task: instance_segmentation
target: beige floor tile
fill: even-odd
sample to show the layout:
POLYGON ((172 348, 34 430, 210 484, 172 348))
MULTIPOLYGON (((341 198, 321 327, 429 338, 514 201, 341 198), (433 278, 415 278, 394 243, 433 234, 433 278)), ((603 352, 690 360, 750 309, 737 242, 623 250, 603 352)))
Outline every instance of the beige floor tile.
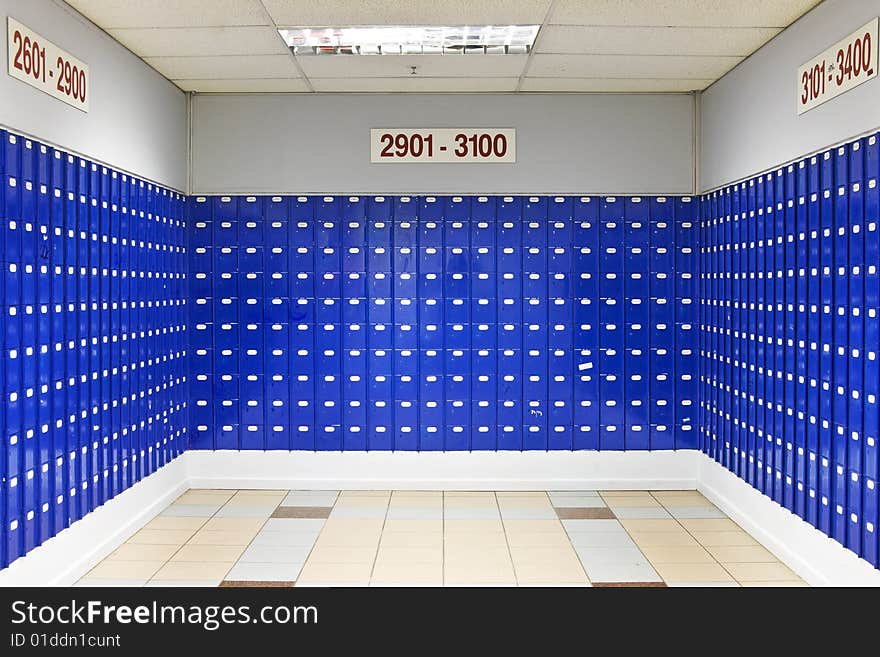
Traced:
POLYGON ((692 532, 695 539, 705 546, 752 546, 759 545, 755 539, 741 529, 734 531, 696 531, 692 532))
POLYGON ((619 521, 629 533, 644 532, 676 532, 682 530, 682 526, 674 519, 626 519, 619 521))
POLYGON ((744 587, 808 587, 809 585, 804 580, 779 580, 777 581, 744 581, 739 584, 744 587))
POLYGON ((443 566, 441 561, 433 561, 425 563, 411 563, 377 562, 372 573, 371 582, 382 583, 399 583, 418 584, 440 586, 443 581, 443 566))
POLYGON ((383 531, 396 532, 402 532, 406 531, 415 532, 439 532, 443 530, 443 518, 429 519, 399 519, 389 518, 385 520, 383 531))
POLYGON ((446 545, 444 549, 444 558, 447 563, 465 564, 478 562, 507 563, 511 563, 510 550, 505 546, 479 547, 472 545, 446 545))
POLYGON ((497 491, 495 493, 499 500, 503 498, 534 498, 549 499, 546 491, 497 491))
POLYGON ((698 500, 707 500, 698 490, 659 490, 657 491, 649 491, 651 495, 658 499, 662 499, 670 497, 675 498, 688 498, 698 500))
POLYGON ((224 517, 214 517, 207 521, 200 531, 229 531, 252 532, 256 533, 265 523, 265 518, 246 518, 224 517))
POLYGON ((511 548, 535 547, 558 548, 571 548, 571 542, 567 535, 564 531, 556 532, 518 532, 507 532, 507 541, 511 548))
POLYGON ((445 534, 462 533, 504 533, 504 527, 500 519, 495 520, 483 519, 452 519, 446 518, 443 524, 443 530, 445 534))
POLYGON ((105 560, 97 565, 89 571, 83 579, 112 579, 129 580, 148 579, 163 566, 164 561, 109 561, 105 560))
POLYGON ((777 562, 778 560, 771 552, 762 546, 758 545, 750 545, 746 546, 710 546, 706 548, 713 556, 717 560, 722 563, 768 563, 777 562))
MULTIPOLYGON (((348 497, 341 498, 334 504, 334 508, 343 509, 383 509, 389 507, 389 498, 367 497, 348 497)), ((410 499, 418 499, 416 498, 407 498, 410 499)))
POLYGON ((733 563, 725 564, 725 566, 737 581, 741 582, 756 581, 776 581, 799 580, 799 576, 786 566, 780 562, 774 563, 733 563))
POLYGON ((443 501, 442 497, 392 497, 388 508, 391 510, 396 509, 422 508, 427 509, 435 509, 439 511, 443 510, 443 501))
POLYGON ((423 563, 442 562, 443 558, 443 548, 441 544, 433 547, 389 547, 381 544, 376 559, 378 565, 379 562, 396 563, 423 563))
POLYGON ((562 525, 558 519, 509 519, 504 521, 504 527, 506 532, 511 533, 534 532, 551 532, 556 533, 563 529, 562 525))
POLYGON ((308 557, 307 563, 368 563, 372 564, 376 558, 377 550, 377 546, 333 546, 318 544, 316 543, 308 557))
POLYGON ((372 569, 372 563, 314 563, 310 561, 306 563, 297 579, 297 583, 319 582, 324 583, 340 582, 344 583, 361 582, 365 583, 369 581, 372 569))
POLYGON ((194 545, 210 545, 233 546, 245 546, 250 543, 256 534, 256 531, 226 530, 219 530, 213 531, 199 530, 190 540, 187 544, 194 545))
POLYGON ((643 490, 610 490, 606 491, 598 491, 603 498, 618 497, 641 497, 650 496, 650 492, 643 490))
POLYGON ((186 491, 190 493, 201 494, 223 496, 230 496, 238 491, 238 489, 222 489, 200 488, 192 488, 186 491))
POLYGON ((732 577, 721 565, 714 563, 692 563, 688 564, 678 563, 653 564, 656 571, 665 581, 690 582, 722 582, 733 581, 732 577))
POLYGON ((457 498, 469 498, 473 499, 480 498, 490 498, 495 499, 496 494, 492 491, 470 491, 459 490, 455 491, 444 491, 444 499, 457 498))
POLYGON ((665 507, 713 507, 714 505, 706 499, 700 495, 683 497, 675 496, 664 496, 660 497, 655 494, 654 497, 665 507))
POLYGON ((640 546, 641 551, 653 565, 667 563, 716 563, 711 554, 700 546, 640 546))
POLYGON ((469 584, 499 584, 514 585, 516 581, 512 564, 494 564, 490 566, 482 566, 470 564, 455 564, 445 563, 444 568, 444 583, 458 585, 469 584))
POLYGON ((512 559, 517 566, 523 563, 554 563, 561 564, 568 563, 579 564, 578 556, 573 547, 562 548, 558 547, 531 547, 511 547, 510 552, 512 559))
POLYGON ((383 497, 387 498, 391 496, 391 491, 385 490, 342 490, 339 495, 340 499, 355 497, 383 497))
POLYGON ((193 532, 202 526, 209 519, 202 517, 187 517, 165 516, 157 516, 147 523, 143 529, 154 530, 192 530, 193 532))
POLYGON ((587 583, 588 579, 579 562, 576 560, 572 562, 553 563, 533 562, 515 562, 514 567, 515 573, 518 583, 522 584, 531 583, 587 583))
POLYGON ((134 544, 128 543, 120 546, 112 553, 105 558, 106 561, 167 561, 180 547, 176 545, 150 544, 134 544))
POLYGON ((267 497, 285 497, 289 492, 288 490, 268 489, 240 489, 235 496, 239 497, 260 497, 258 496, 267 497))
POLYGON ((381 531, 384 523, 384 518, 347 518, 329 517, 323 527, 323 532, 333 532, 337 531, 348 532, 356 532, 381 531))
POLYGON ((443 540, 446 546, 472 546, 475 548, 482 549, 488 547, 503 547, 506 549, 508 544, 507 537, 504 532, 500 531, 480 532, 462 532, 445 533, 443 540))
POLYGON ((630 536, 637 545, 641 547, 652 546, 700 546, 696 539, 683 529, 679 531, 636 531, 630 532, 630 536))
POLYGON ((270 510, 276 508, 283 499, 283 497, 279 497, 263 495, 241 495, 240 494, 231 498, 224 506, 233 508, 240 507, 247 507, 261 509, 266 509, 270 510))
POLYGON ((234 562, 240 557, 246 546, 210 545, 184 545, 171 557, 170 561, 174 562, 178 561, 197 562, 234 562))
POLYGON ((152 530, 142 529, 130 537, 126 542, 132 544, 175 545, 181 545, 189 540, 191 536, 195 533, 195 529, 174 529, 152 530))
POLYGON ((217 493, 215 494, 197 493, 190 491, 183 494, 176 499, 174 504, 199 505, 210 505, 223 504, 235 494, 231 491, 224 494, 217 493))
POLYGON ((152 580, 165 581, 181 581, 222 580, 232 567, 234 562, 192 562, 174 561, 166 564, 153 576, 152 580))
POLYGON ((740 527, 730 519, 725 518, 723 519, 681 519, 680 522, 688 531, 694 532, 742 531, 740 527))
POLYGON ((396 499, 407 498, 430 499, 442 499, 444 494, 442 490, 394 490, 391 496, 393 501, 396 499))
POLYGON ((466 498, 445 498, 443 506, 445 512, 460 510, 470 510, 472 509, 498 512, 499 508, 497 503, 494 499, 490 500, 473 500, 466 498))
POLYGON ((380 548, 405 548, 438 547, 442 549, 443 543, 443 534, 440 532, 386 532, 382 531, 380 542, 380 548))

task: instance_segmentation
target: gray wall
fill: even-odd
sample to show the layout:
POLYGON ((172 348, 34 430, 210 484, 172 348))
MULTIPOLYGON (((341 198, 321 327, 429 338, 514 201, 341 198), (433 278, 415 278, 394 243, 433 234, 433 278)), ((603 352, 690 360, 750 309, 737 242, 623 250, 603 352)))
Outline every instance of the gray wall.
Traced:
POLYGON ((193 99, 192 194, 227 193, 383 193, 582 194, 586 193, 689 194, 694 191, 693 98, 688 95, 329 95, 196 95, 193 99), (370 127, 479 127, 516 127, 517 157, 516 164, 370 164, 370 127))
POLYGON ((880 13, 879 0, 826 0, 774 39, 702 94, 700 178, 700 186, 703 191, 752 175, 876 128, 880 127, 880 76, 798 117, 796 68, 880 13))
POLYGON ((186 96, 173 85, 104 33, 71 9, 51 0, 0 0, 0 46, 3 69, 0 73, 0 125, 32 136, 178 190, 185 191, 187 129, 186 96), (7 46, 7 19, 9 15, 89 65, 91 90, 90 112, 86 114, 8 75, 6 58, 7 46))

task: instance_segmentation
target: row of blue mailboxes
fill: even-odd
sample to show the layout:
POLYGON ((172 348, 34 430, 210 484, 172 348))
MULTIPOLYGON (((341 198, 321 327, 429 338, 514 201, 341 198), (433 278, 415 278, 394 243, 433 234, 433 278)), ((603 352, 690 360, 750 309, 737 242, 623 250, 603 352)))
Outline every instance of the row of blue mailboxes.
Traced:
POLYGON ((561 222, 529 221, 503 222, 453 221, 448 218, 439 222, 278 222, 258 220, 210 222, 192 221, 189 236, 190 248, 270 248, 285 247, 352 252, 427 249, 451 249, 508 248, 546 251, 591 249, 612 247, 670 249, 675 245, 679 247, 696 246, 699 230, 697 223, 687 222, 688 228, 665 222, 602 221, 593 223, 565 221, 561 222))

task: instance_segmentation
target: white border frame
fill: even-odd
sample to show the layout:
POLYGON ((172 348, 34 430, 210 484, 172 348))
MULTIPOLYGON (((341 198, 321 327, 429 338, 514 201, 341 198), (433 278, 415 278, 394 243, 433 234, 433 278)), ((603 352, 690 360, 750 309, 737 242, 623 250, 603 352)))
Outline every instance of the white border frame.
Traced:
POLYGON ((813 586, 880 586, 880 571, 768 498, 697 450, 672 451, 590 452, 326 452, 189 451, 86 516, 0 572, 0 586, 70 586, 187 488, 412 489, 525 490, 630 489, 697 489, 813 586))

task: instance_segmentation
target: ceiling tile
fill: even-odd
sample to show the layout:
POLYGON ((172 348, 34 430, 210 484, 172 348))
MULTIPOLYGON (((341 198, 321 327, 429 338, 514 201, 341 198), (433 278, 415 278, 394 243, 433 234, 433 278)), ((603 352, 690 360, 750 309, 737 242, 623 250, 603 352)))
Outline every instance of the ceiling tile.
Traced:
POLYGON ((227 26, 272 25, 259 0, 150 0, 146 2, 142 0, 65 0, 68 4, 106 30, 114 28, 129 27, 194 27, 227 26))
POLYGON ((391 25, 425 25, 538 24, 542 23, 552 0, 358 0, 263 0, 265 7, 278 25, 283 27, 304 26, 391 25))
POLYGON ((443 92, 449 93, 462 92, 513 92, 516 88, 519 78, 426 78, 407 78, 343 78, 309 79, 316 92, 443 92))
POLYGON ((269 78, 300 77, 291 55, 257 55, 253 56, 180 57, 149 57, 144 60, 168 79, 225 79, 248 78, 269 78))
POLYGON ((779 28, 726 28, 638 27, 549 25, 542 28, 536 47, 537 53, 619 54, 648 55, 712 55, 745 56, 749 55, 779 32, 779 28))
POLYGON ((288 54, 288 49, 274 27, 216 27, 212 28, 137 28, 112 29, 108 32, 117 40, 138 55, 143 57, 162 56, 260 55, 265 54, 288 54))
POLYGON ((292 92, 309 92, 310 90, 304 80, 295 78, 289 79, 228 79, 210 80, 188 79, 172 80, 176 85, 185 91, 192 91, 210 93, 234 92, 243 93, 292 92))
POLYGON ((530 92, 648 92, 652 93, 665 92, 686 92, 705 89, 715 80, 707 79, 678 79, 626 78, 622 79, 604 78, 542 78, 528 77, 523 80, 521 91, 530 92))
POLYGON ((819 0, 688 0, 557 0, 547 23, 583 25, 658 26, 745 26, 786 27, 811 8, 819 4, 819 0))
POLYGON ((298 57, 298 61, 305 75, 310 78, 405 77, 411 76, 411 66, 417 66, 417 77, 519 77, 528 59, 528 55, 420 55, 414 56, 392 55, 339 56, 327 55, 298 57))
POLYGON ((717 79, 743 59, 739 57, 654 56, 615 55, 571 55, 535 54, 527 74, 534 77, 633 78, 673 78, 696 79, 717 79))

